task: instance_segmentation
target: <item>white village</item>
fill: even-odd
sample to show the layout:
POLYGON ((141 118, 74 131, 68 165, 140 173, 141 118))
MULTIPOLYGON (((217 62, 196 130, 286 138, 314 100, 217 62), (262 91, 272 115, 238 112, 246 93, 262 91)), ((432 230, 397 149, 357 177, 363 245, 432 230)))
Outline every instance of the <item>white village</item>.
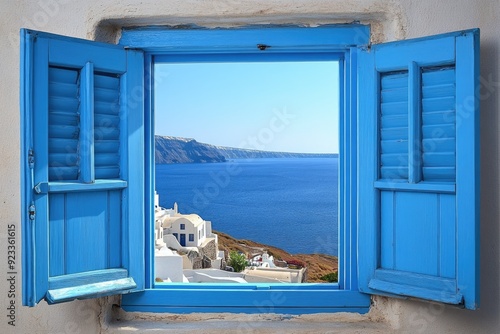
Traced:
POLYGON ((196 214, 180 214, 176 202, 170 210, 159 206, 159 196, 155 193, 155 276, 157 282, 196 283, 304 283, 306 279, 306 268, 291 268, 283 261, 277 261, 263 249, 256 249, 249 254, 244 254, 246 261, 244 269, 238 272, 228 265, 229 254, 222 250, 219 250, 218 235, 212 232, 212 221, 206 221, 196 214))

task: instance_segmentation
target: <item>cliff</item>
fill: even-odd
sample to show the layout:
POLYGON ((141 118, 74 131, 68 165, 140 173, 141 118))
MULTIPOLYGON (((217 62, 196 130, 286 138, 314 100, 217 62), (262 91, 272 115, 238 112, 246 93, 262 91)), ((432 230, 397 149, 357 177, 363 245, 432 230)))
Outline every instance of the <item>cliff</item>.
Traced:
POLYGON ((158 164, 183 163, 196 163, 219 162, 224 162, 230 159, 282 158, 300 158, 323 157, 336 157, 338 154, 317 154, 301 153, 279 152, 274 152, 218 146, 198 142, 194 139, 177 137, 163 136, 155 136, 155 162, 158 164))
POLYGON ((210 145, 200 143, 193 139, 162 136, 155 136, 155 160, 157 164, 186 163, 226 162, 226 158, 216 149, 210 145))

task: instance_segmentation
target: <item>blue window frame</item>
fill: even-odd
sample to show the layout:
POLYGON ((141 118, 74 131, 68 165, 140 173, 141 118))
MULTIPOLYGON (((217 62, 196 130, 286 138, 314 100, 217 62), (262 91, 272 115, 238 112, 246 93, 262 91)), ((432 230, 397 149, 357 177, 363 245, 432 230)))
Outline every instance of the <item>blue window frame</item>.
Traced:
POLYGON ((194 242, 194 234, 189 234, 189 240, 190 242, 194 242))
POLYGON ((55 302, 135 291, 122 296, 122 308, 132 311, 171 312, 252 312, 307 313, 344 311, 367 312, 370 304, 369 294, 402 295, 462 305, 473 310, 478 304, 479 118, 477 95, 479 32, 474 30, 368 47, 370 31, 367 26, 353 24, 311 28, 261 27, 234 29, 178 29, 148 28, 123 31, 119 47, 24 30, 22 34, 22 140, 23 304, 33 305, 43 298, 55 302), (154 282, 154 242, 153 238, 154 200, 153 66, 156 61, 276 61, 325 59, 338 61, 340 65, 341 91, 340 133, 339 282, 335 284, 164 284, 154 282), (102 262, 78 268, 81 259, 70 248, 83 240, 66 236, 84 234, 86 242, 93 243, 88 227, 69 223, 95 220, 96 214, 83 208, 103 204, 105 235, 92 257, 102 262), (120 122, 95 122, 113 90, 98 85, 118 77, 119 103, 106 112, 118 112, 120 122), (98 134, 115 135, 115 151, 99 157, 99 152, 109 153, 98 134), (51 177, 50 167, 75 173, 61 180, 51 177), (69 215, 58 214, 59 203, 70 203, 64 209, 69 215), (100 204, 100 192, 113 203, 100 204), (61 69, 73 75, 51 75, 61 69), (413 246, 422 243, 423 257, 413 246), (113 201, 114 196, 121 196, 122 201, 113 201), (60 251, 67 255, 61 263, 60 251))

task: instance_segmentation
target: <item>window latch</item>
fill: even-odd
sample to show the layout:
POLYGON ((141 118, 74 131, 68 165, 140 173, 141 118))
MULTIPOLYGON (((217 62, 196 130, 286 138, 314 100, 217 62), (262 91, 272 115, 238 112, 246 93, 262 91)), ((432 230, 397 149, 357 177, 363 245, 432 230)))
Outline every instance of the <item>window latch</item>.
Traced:
POLYGON ((34 169, 35 160, 34 151, 33 149, 30 149, 28 155, 28 164, 30 169, 34 169))
POLYGON ((263 44, 257 44, 257 48, 262 51, 266 50, 266 49, 271 47, 271 46, 263 44))
POLYGON ((29 215, 29 219, 32 221, 36 220, 35 219, 36 213, 36 209, 34 204, 33 201, 29 207, 28 213, 29 215))

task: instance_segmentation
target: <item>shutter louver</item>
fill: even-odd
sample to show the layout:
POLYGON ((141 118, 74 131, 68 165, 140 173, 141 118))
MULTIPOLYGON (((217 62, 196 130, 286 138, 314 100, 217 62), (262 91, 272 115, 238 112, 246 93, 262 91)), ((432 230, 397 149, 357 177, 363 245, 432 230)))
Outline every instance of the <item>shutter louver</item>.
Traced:
POLYGON ((383 179, 398 180, 403 180, 408 178, 408 72, 401 73, 392 73, 383 75, 381 79, 380 138, 380 148, 381 152, 380 161, 380 177, 383 179))
POLYGON ((424 70, 422 74, 422 128, 423 172, 423 181, 455 182, 456 151, 455 118, 456 120, 455 103, 455 70, 451 67, 446 67, 429 70, 424 70))
POLYGON ((49 181, 59 181, 78 180, 79 174, 79 157, 78 150, 79 144, 80 122, 79 115, 80 111, 79 86, 79 73, 77 70, 65 69, 54 67, 49 67, 49 181))
POLYGON ((95 74, 94 79, 95 90, 94 133, 95 144, 94 148, 95 158, 95 175, 96 179, 114 179, 120 177, 120 107, 119 103, 120 95, 120 81, 118 77, 104 74, 95 74))

